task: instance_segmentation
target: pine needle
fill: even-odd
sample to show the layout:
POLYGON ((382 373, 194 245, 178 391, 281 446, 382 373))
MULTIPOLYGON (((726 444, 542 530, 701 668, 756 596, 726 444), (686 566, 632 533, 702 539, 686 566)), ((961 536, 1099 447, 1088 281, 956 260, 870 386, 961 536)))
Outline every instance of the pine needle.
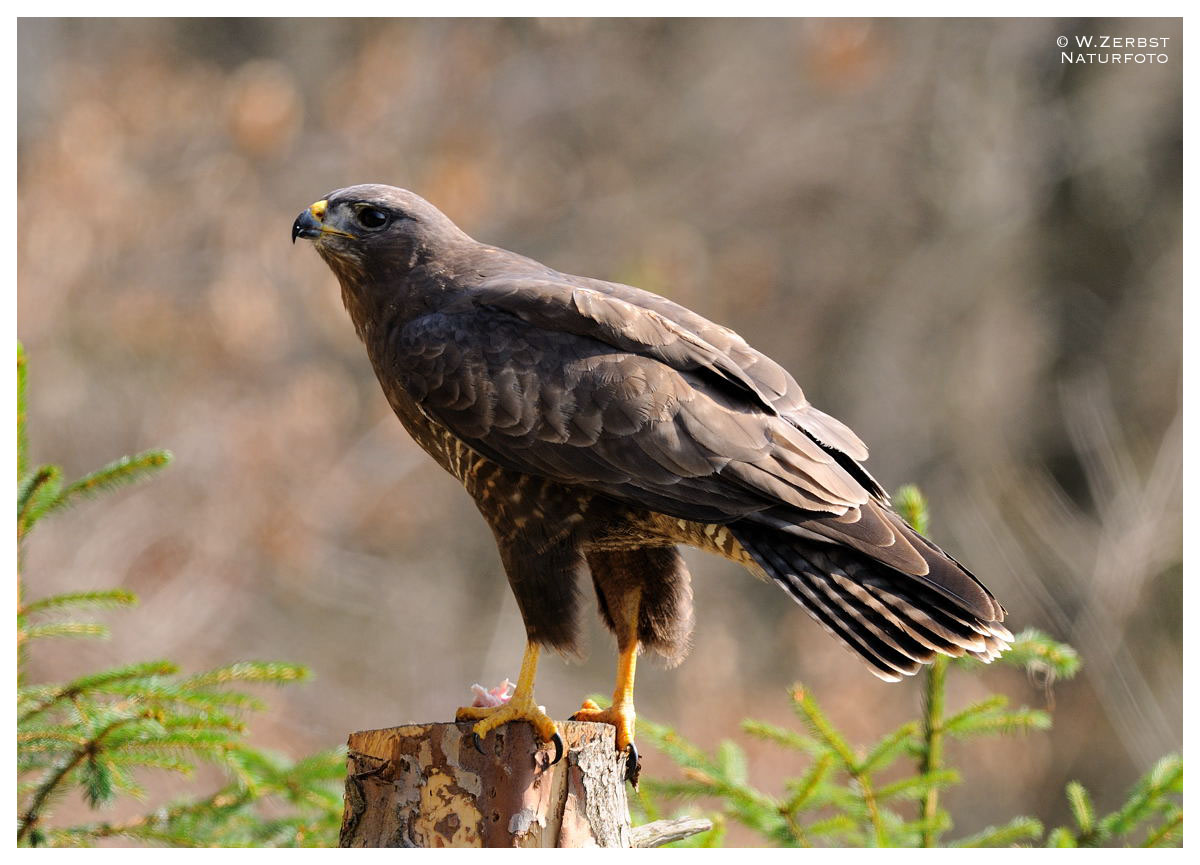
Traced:
POLYGON ((25 476, 28 456, 27 417, 27 383, 28 373, 26 356, 22 344, 17 342, 17 476, 19 480, 25 476))
POLYGON ((119 589, 67 593, 50 596, 25 605, 19 612, 26 616, 44 612, 72 607, 90 607, 105 608, 136 605, 138 598, 131 592, 119 589))
POLYGON ((989 827, 974 835, 952 842, 950 846, 958 848, 1006 847, 1022 841, 1034 841, 1041 837, 1044 830, 1041 822, 1032 817, 1015 817, 1005 825, 989 827))
POLYGON ((46 512, 68 508, 85 499, 139 482, 168 465, 173 457, 167 450, 150 450, 131 456, 123 457, 75 481, 66 487, 47 508, 46 512))
POLYGON ((1088 792, 1079 782, 1073 781, 1066 786, 1066 795, 1080 834, 1085 835, 1089 834, 1095 829, 1095 810, 1088 792))

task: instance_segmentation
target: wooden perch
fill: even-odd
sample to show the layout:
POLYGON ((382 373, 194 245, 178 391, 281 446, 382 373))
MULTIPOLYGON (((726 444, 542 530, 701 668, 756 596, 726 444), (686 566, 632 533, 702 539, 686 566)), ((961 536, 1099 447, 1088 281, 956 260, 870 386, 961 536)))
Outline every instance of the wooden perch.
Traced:
POLYGON ((662 846, 713 829, 713 823, 707 819, 684 817, 675 819, 661 820, 635 827, 631 831, 632 846, 639 848, 650 848, 662 846))
POLYGON ((344 813, 339 845, 343 847, 609 847, 654 846, 710 828, 706 824, 680 835, 674 820, 631 831, 624 783, 625 755, 615 750, 615 729, 606 723, 558 722, 565 745, 564 759, 552 767, 553 747, 535 741, 530 724, 512 723, 490 733, 484 741, 484 755, 474 748, 470 724, 432 723, 361 732, 350 734, 344 813))

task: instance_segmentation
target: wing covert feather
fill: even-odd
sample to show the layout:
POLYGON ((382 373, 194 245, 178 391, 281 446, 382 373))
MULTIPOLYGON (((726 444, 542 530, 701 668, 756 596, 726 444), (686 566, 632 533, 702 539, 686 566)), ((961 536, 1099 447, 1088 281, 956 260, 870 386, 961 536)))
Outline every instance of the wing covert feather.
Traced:
POLYGON ((705 371, 724 381, 770 412, 774 411, 772 397, 760 390, 756 381, 721 350, 674 320, 654 310, 614 295, 551 277, 510 277, 485 281, 474 287, 463 301, 504 311, 538 327, 595 338, 616 348, 657 359, 678 371, 705 371))
POLYGON ((452 313, 433 313, 410 322, 396 335, 390 364, 408 392, 426 412, 481 453, 511 469, 589 487, 624 500, 685 518, 732 520, 782 505, 817 515, 840 515, 868 500, 868 493, 833 459, 778 417, 716 387, 697 372, 676 370, 663 361, 621 350, 588 336, 553 330, 481 308, 452 313))

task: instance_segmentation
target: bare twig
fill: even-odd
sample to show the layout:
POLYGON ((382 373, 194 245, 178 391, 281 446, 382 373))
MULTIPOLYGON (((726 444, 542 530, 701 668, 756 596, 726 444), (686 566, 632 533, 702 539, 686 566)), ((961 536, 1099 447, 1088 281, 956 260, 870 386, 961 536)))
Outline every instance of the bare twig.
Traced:
POLYGON ((633 828, 630 835, 631 846, 635 848, 653 848, 684 839, 712 829, 713 825, 711 821, 701 818, 684 817, 675 819, 661 820, 633 828))

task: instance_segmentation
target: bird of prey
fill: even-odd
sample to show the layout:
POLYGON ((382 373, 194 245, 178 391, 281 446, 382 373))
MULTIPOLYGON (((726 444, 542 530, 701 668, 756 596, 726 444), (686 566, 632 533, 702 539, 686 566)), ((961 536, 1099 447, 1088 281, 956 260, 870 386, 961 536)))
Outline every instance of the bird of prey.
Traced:
POLYGON ((722 556, 775 583, 884 681, 912 675, 939 654, 992 660, 1010 644, 1004 609, 974 575, 897 516, 885 492, 862 465, 868 449, 849 427, 811 405, 792 376, 733 332, 668 299, 630 286, 564 273, 537 261, 472 239, 434 206, 410 191, 383 185, 359 185, 331 192, 298 215, 291 235, 311 240, 340 283, 342 298, 391 407, 416 442, 465 487, 492 530, 529 637, 514 694, 502 707, 459 709, 458 720, 474 720, 476 739, 508 721, 527 720, 561 758, 562 743, 553 721, 534 701, 533 687, 540 646, 574 652, 579 634, 579 582, 590 573, 603 620, 616 636, 619 656, 612 706, 604 710, 587 700, 573 718, 611 723, 635 773, 633 683, 638 652, 653 649, 673 665, 687 652, 692 620, 690 577, 676 546, 684 543, 722 556))

